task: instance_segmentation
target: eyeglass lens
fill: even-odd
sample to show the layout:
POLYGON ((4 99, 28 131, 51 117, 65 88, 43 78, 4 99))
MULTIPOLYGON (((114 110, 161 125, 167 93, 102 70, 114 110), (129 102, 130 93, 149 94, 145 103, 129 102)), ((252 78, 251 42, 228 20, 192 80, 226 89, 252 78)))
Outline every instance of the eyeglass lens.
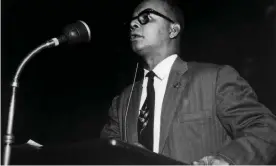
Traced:
POLYGON ((139 23, 143 25, 148 23, 149 21, 149 16, 148 15, 150 14, 146 13, 142 13, 144 14, 141 14, 138 18, 139 23))

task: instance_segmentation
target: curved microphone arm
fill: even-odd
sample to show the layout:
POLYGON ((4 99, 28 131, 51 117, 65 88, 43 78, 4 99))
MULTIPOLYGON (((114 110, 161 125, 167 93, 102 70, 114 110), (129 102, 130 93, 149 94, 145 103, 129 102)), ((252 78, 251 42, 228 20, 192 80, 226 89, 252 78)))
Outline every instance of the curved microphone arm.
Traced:
POLYGON ((4 138, 5 147, 4 152, 4 158, 3 156, 4 161, 4 165, 9 165, 10 160, 11 148, 11 144, 13 143, 14 139, 13 132, 12 134, 13 128, 14 113, 15 105, 15 101, 16 89, 18 86, 18 81, 19 77, 27 62, 35 55, 42 50, 56 45, 55 39, 54 41, 53 39, 39 46, 31 52, 28 55, 21 63, 18 68, 15 75, 11 87, 12 85, 12 95, 10 103, 8 119, 7 125, 7 129, 6 134, 4 138))
POLYGON ((47 48, 51 47, 54 43, 55 42, 51 40, 47 42, 43 44, 42 44, 35 49, 31 52, 28 55, 21 63, 19 67, 18 66, 17 71, 14 77, 12 86, 16 86, 17 88, 17 82, 22 70, 23 70, 24 67, 27 62, 35 55, 44 49, 47 48))

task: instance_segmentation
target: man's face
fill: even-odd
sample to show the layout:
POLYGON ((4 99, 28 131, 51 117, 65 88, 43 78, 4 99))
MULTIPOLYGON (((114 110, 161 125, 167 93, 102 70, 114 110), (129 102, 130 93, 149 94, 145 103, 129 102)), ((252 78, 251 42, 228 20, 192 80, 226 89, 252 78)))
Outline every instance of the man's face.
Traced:
POLYGON ((170 21, 153 13, 148 14, 150 15, 145 14, 144 17, 139 17, 139 20, 137 17, 142 15, 140 14, 146 11, 151 11, 153 10, 168 17, 169 17, 165 9, 165 5, 164 3, 157 0, 148 0, 143 2, 135 9, 135 10, 133 14, 133 18, 136 17, 137 18, 132 20, 130 24, 131 28, 130 35, 131 35, 130 39, 133 51, 137 53, 143 51, 141 52, 145 52, 149 51, 150 52, 160 48, 165 47, 170 39, 169 36, 169 29, 170 21), (144 18, 149 20, 146 24, 143 24, 144 18))

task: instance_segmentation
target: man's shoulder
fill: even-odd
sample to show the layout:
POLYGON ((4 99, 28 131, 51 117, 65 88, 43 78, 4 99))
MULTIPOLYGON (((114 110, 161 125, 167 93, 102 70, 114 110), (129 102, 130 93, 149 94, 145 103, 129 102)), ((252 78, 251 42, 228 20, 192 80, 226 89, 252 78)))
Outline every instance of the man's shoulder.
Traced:
POLYGON ((222 65, 220 65, 212 63, 198 62, 194 62, 194 61, 192 62, 187 62, 188 68, 188 70, 190 70, 195 74, 208 74, 217 73, 218 70, 224 66, 222 65))
POLYGON ((136 81, 133 85, 133 83, 128 85, 124 88, 123 89, 121 92, 120 96, 130 95, 128 94, 136 87, 141 85, 141 81, 139 80, 140 81, 136 81))

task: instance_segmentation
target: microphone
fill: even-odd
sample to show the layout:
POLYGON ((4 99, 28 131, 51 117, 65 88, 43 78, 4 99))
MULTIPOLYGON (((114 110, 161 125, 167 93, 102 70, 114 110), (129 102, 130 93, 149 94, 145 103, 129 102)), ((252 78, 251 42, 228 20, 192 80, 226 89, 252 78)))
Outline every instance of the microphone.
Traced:
POLYGON ((10 161, 11 151, 11 146, 14 140, 13 131, 13 125, 15 110, 16 93, 16 89, 18 86, 18 80, 21 73, 24 67, 30 59, 34 57, 37 53, 47 48, 54 47, 59 45, 63 43, 75 44, 78 43, 89 42, 91 38, 91 35, 90 30, 88 26, 85 22, 79 20, 75 23, 69 25, 65 27, 63 31, 63 35, 60 36, 56 38, 52 38, 52 39, 42 44, 37 47, 27 55, 20 64, 13 79, 12 85, 12 94, 10 102, 9 113, 8 118, 6 135, 4 137, 4 146, 3 161, 3 165, 9 165, 10 161))
POLYGON ((49 47, 57 46, 63 43, 74 44, 86 42, 89 42, 91 39, 91 32, 88 25, 83 21, 79 20, 78 21, 72 24, 67 25, 63 30, 63 35, 60 36, 56 38, 53 38, 47 42, 49 47))

